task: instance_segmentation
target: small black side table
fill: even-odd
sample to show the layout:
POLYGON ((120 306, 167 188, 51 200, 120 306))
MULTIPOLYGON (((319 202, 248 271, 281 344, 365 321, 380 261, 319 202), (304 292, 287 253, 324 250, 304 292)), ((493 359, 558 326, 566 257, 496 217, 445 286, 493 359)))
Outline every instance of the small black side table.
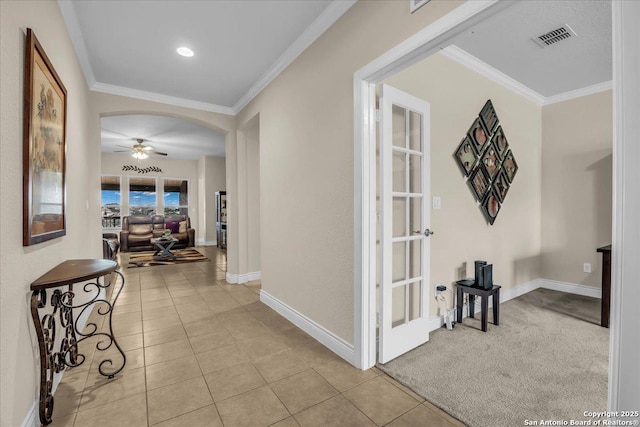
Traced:
POLYGON ((463 297, 464 293, 469 293, 469 317, 474 319, 475 301, 475 296, 481 296, 481 325, 483 333, 487 331, 488 321, 488 297, 492 295, 493 301, 493 323, 499 326, 500 285, 495 285, 490 289, 485 289, 475 286, 466 285, 460 282, 456 282, 457 288, 457 322, 462 324, 463 297))

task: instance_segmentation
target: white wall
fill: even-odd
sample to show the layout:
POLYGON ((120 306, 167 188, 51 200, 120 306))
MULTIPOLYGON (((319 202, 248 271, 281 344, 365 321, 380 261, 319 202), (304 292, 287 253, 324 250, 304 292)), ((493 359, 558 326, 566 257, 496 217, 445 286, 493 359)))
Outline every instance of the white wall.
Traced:
POLYGON ((226 171, 225 158, 215 157, 204 157, 200 159, 199 163, 203 168, 203 177, 204 187, 201 187, 200 192, 202 196, 200 203, 201 209, 201 222, 204 222, 204 237, 201 233, 202 243, 212 244, 217 241, 216 230, 216 209, 215 192, 226 190, 226 171))
MULTIPOLYGON (((385 83, 430 103, 431 195, 441 197, 441 209, 431 211, 431 229, 436 232, 430 239, 430 262, 431 270, 428 295, 433 296, 436 284, 445 284, 449 291, 448 299, 452 307, 454 300, 454 282, 460 279, 460 269, 466 262, 466 277, 474 277, 474 260, 481 259, 493 264, 493 279, 507 290, 540 277, 541 215, 541 107, 442 55, 435 54, 388 78, 385 83), (454 157, 454 152, 484 105, 490 98, 519 168, 493 225, 488 224, 454 157)), ((431 303, 431 315, 437 315, 437 304, 431 303)))
POLYGON ((36 400, 39 384, 39 364, 37 342, 29 310, 30 284, 41 275, 67 259, 101 258, 100 198, 99 193, 100 148, 99 121, 93 114, 84 76, 75 56, 74 50, 56 2, 50 1, 1 1, 0 6, 0 138, 0 234, 0 344, 1 353, 0 360, 0 426, 20 426, 36 400), (68 99, 67 111, 66 204, 66 236, 29 247, 22 247, 22 199, 23 83, 26 27, 32 28, 67 89, 68 99))
POLYGON ((247 260, 247 273, 259 272, 261 269, 261 242, 260 237, 261 229, 260 202, 260 159, 259 122, 247 130, 246 149, 246 154, 247 200, 247 260))
POLYGON ((354 343, 354 282, 353 73, 389 49, 460 5, 460 1, 431 1, 413 14, 409 13, 407 1, 362 1, 357 3, 303 53, 247 106, 237 116, 237 123, 245 123, 259 114, 260 124, 261 224, 261 255, 262 289, 331 332, 348 343, 354 343))
POLYGON ((558 281, 601 288, 601 277, 602 255, 596 252, 596 248, 611 244, 612 168, 612 91, 607 91, 543 107, 542 112, 542 249, 541 262, 543 278, 558 281), (583 263, 590 263, 592 267, 591 273, 583 272, 583 263))

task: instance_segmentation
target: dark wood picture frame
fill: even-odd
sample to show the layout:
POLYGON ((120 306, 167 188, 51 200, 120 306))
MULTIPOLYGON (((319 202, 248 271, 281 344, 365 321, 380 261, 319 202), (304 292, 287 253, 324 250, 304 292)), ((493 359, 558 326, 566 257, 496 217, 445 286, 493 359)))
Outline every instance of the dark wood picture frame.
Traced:
POLYGON ((510 183, 513 183, 513 181, 518 169, 518 166, 511 150, 509 150, 505 156, 502 167, 510 183))
POLYGON ((27 27, 25 59, 23 120, 23 246, 29 246, 66 235, 65 201, 66 197, 66 137, 67 93, 66 89, 32 30, 27 27))
POLYGON ((463 171, 464 175, 468 177, 476 164, 478 160, 477 153, 473 147, 473 143, 469 136, 465 136, 465 137, 462 141, 458 147, 454 156, 456 159, 458 164, 462 171, 463 171))
POLYGON ((485 168, 490 180, 493 181, 499 172, 501 168, 501 159, 498 153, 498 151, 494 143, 490 142, 487 147, 481 158, 481 162, 485 168))
POLYGON ((496 148, 501 159, 504 159, 506 154, 509 150, 509 145, 501 126, 498 127, 492 138, 492 142, 494 143, 496 148))
POLYGON ((490 135, 486 129, 484 124, 479 116, 478 116, 472 125, 469 129, 467 133, 467 137, 473 142, 473 146, 479 156, 484 152, 486 145, 490 139, 490 135))
POLYGON ((498 117, 492 104, 491 100, 487 100, 481 111, 479 115, 482 119, 484 125, 487 132, 487 136, 491 138, 495 130, 499 123, 498 117))
POLYGON ((478 166, 469 178, 468 182, 478 202, 482 202, 487 192, 491 185, 488 175, 483 165, 478 166))
POLYGON ((510 184, 504 170, 501 170, 493 182, 492 186, 495 192, 498 197, 500 203, 504 203, 506 196, 510 187, 510 184))
POLYGON ((486 198, 482 202, 481 206, 484 214, 488 222, 493 225, 501 208, 501 204, 498 196, 493 188, 490 188, 489 193, 488 191, 486 198))

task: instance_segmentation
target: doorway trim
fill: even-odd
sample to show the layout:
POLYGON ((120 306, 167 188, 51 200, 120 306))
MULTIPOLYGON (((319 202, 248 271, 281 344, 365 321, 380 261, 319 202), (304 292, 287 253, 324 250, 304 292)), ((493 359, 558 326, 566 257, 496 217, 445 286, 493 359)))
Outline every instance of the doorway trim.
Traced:
POLYGON ((354 243, 354 362, 359 369, 368 369, 376 364, 376 224, 377 220, 376 205, 376 84, 399 71, 439 51, 449 39, 463 32, 492 15, 510 6, 513 3, 495 0, 484 0, 465 3, 383 54, 354 73, 354 243))
MULTIPOLYGON (((437 52, 446 41, 476 24, 510 6, 511 2, 495 0, 465 2, 465 3, 383 54, 354 73, 353 81, 354 93, 354 319, 354 364, 361 369, 368 369, 376 364, 376 242, 376 84, 393 74, 437 52)), ((620 208, 615 201, 624 195, 619 181, 623 171, 617 170, 616 165, 620 166, 620 153, 625 146, 630 144, 622 130, 624 125, 622 108, 622 58, 622 3, 614 0, 612 21, 614 60, 614 157, 618 160, 614 164, 614 203, 612 208, 613 226, 614 264, 612 280, 612 316, 608 384, 609 382, 608 410, 616 410, 620 403, 620 387, 630 388, 621 377, 620 329, 622 304, 620 298, 623 271, 631 274, 629 265, 622 266, 623 255, 620 240, 622 233, 622 222, 618 217, 620 208)), ((628 248, 632 254, 637 247, 628 248)))

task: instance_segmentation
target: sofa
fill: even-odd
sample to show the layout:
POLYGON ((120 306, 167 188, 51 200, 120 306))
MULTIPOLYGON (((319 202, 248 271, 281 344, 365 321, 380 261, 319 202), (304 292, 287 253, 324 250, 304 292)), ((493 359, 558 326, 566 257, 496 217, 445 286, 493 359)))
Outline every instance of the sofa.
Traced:
POLYGON ((122 230, 120 233, 120 251, 125 252, 148 251, 157 249, 150 242, 151 239, 161 237, 163 230, 168 229, 172 230, 171 236, 179 240, 173 247, 173 249, 180 249, 188 247, 193 247, 195 243, 195 230, 191 228, 189 216, 181 215, 168 216, 156 215, 145 216, 141 215, 138 216, 127 216, 122 218, 122 230))

